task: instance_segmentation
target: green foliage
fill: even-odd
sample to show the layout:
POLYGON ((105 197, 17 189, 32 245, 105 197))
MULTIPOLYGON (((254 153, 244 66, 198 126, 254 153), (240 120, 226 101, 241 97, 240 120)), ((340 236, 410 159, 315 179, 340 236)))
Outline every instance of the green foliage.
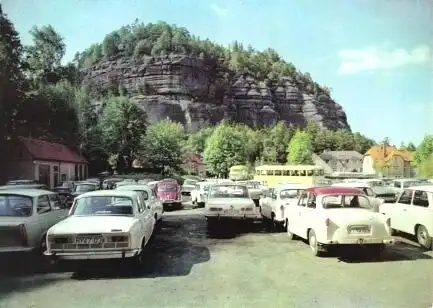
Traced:
POLYGON ((432 154, 419 163, 418 168, 418 173, 423 177, 429 178, 433 178, 433 154, 432 154))
POLYGON ((146 132, 147 122, 147 114, 133 102, 126 97, 111 97, 106 103, 106 105, 102 113, 100 123, 103 141, 106 153, 113 154, 119 154, 119 158, 116 169, 121 170, 125 168, 131 168, 133 160, 137 157, 141 140, 146 132))
POLYGON ((231 166, 242 164, 246 161, 247 157, 245 149, 245 133, 226 123, 223 123, 217 127, 207 141, 204 153, 204 161, 206 164, 209 171, 213 174, 226 177, 231 166))
POLYGON ((433 153, 433 135, 425 135, 422 141, 418 147, 414 155, 413 162, 414 160, 414 165, 418 167, 419 166, 421 165, 423 161, 427 160, 433 153))
POLYGON ((186 145, 187 150, 188 150, 196 154, 201 154, 205 151, 206 142, 210 136, 211 136, 214 131, 214 127, 207 127, 209 128, 204 128, 196 132, 189 135, 186 145))
POLYGON ((413 152, 417 151, 416 150, 416 146, 411 142, 409 142, 406 147, 406 150, 413 152))
POLYGON ((162 169, 165 167, 169 167, 177 170, 182 162, 182 150, 183 128, 181 124, 168 120, 163 120, 150 126, 146 134, 143 138, 141 143, 142 147, 141 157, 141 161, 147 165, 162 169))
POLYGON ((287 153, 288 151, 287 159, 290 164, 297 165, 309 165, 313 164, 312 156, 313 152, 313 146, 311 138, 309 134, 305 131, 297 130, 295 133, 288 146, 287 153))
POLYGON ((276 125, 270 128, 266 129, 263 135, 263 148, 262 159, 264 163, 274 163, 285 164, 287 161, 287 146, 291 138, 292 132, 288 128, 284 122, 278 122, 276 125))

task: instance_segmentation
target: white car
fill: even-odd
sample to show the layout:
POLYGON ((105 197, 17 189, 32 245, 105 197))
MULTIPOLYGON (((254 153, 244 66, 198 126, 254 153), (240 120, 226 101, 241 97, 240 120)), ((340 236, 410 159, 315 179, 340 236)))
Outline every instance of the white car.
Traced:
POLYGON ((192 203, 196 204, 200 207, 204 207, 206 201, 208 190, 211 185, 215 184, 214 182, 206 181, 202 181, 204 182, 199 182, 195 184, 195 188, 190 192, 192 203))
POLYGON ((18 189, 0 191, 0 252, 22 252, 31 251, 35 249, 45 250, 46 234, 48 229, 66 217, 68 213, 61 201, 58 194, 50 191, 34 189, 18 189))
POLYGON ((423 186, 417 186, 406 188, 398 198, 396 203, 385 203, 380 206, 380 212, 390 217, 391 217, 393 223, 392 228, 399 231, 414 235, 416 236, 419 244, 426 249, 432 249, 433 235, 433 185, 425 185, 423 186))
POLYGON ((385 200, 381 198, 376 197, 376 195, 373 190, 367 183, 359 182, 345 182, 341 183, 335 183, 330 186, 337 187, 346 187, 357 188, 361 190, 364 194, 370 198, 370 203, 378 209, 379 205, 385 202, 385 200))
POLYGON ((369 249, 372 254, 378 257, 386 247, 394 243, 394 239, 392 237, 391 218, 373 209, 369 199, 362 191, 356 188, 342 187, 316 187, 306 189, 300 197, 297 204, 290 207, 288 218, 287 234, 291 240, 296 236, 308 240, 310 246, 314 256, 318 256, 329 248, 334 247, 350 247, 363 246, 369 249))
POLYGON ((207 220, 208 229, 213 229, 216 225, 222 221, 233 220, 241 220, 254 221, 261 218, 261 214, 251 198, 245 185, 239 185, 235 183, 228 183, 224 184, 215 184, 209 187, 208 198, 205 207, 205 216, 207 220))
POLYGON ((160 222, 164 211, 162 201, 158 199, 154 189, 153 190, 150 186, 143 184, 133 184, 129 185, 125 185, 117 187, 115 190, 125 191, 127 190, 141 192, 145 201, 146 205, 150 206, 151 209, 154 217, 155 217, 156 222, 160 222))
POLYGON ((273 229, 276 227, 283 228, 281 229, 286 230, 287 222, 287 207, 291 205, 289 204, 294 202, 296 203, 301 193, 307 188, 311 187, 311 185, 305 184, 286 184, 280 185, 275 188, 269 188, 264 197, 260 201, 260 211, 263 217, 263 222, 267 225, 273 229))
POLYGON ((155 222, 150 206, 146 206, 142 193, 132 191, 100 190, 83 194, 75 198, 74 203, 70 210, 68 218, 50 228, 47 233, 47 248, 45 255, 55 260, 119 259, 129 258, 136 265, 141 265, 143 261, 144 249, 153 233, 155 222))

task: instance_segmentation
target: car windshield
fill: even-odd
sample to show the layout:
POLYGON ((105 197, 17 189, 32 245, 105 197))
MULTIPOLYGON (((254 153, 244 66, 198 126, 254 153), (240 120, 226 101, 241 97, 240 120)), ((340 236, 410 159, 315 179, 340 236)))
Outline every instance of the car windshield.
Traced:
POLYGON ((33 201, 31 197, 20 195, 4 195, 0 194, 0 216, 24 217, 28 217, 32 215, 33 209, 33 201))
POLYGON ((89 184, 77 184, 77 186, 75 186, 75 190, 73 191, 78 192, 85 192, 94 191, 95 189, 95 185, 89 184))
POLYGON ((367 197, 360 195, 328 195, 323 197, 322 202, 323 208, 327 209, 346 208, 354 208, 371 209, 372 205, 367 197))
POLYGON ((133 215, 133 202, 130 197, 116 196, 89 196, 87 197, 78 198, 75 203, 72 211, 72 215, 86 216, 101 215, 133 215))
POLYGON ((297 189, 285 189, 280 192, 280 198, 282 199, 293 198, 297 198, 301 194, 303 190, 297 189))
POLYGON ((402 182, 402 184, 403 188, 407 188, 413 186, 418 186, 424 184, 420 181, 405 181, 407 182, 402 182))
POLYGON ((213 186, 210 190, 209 197, 212 198, 249 198, 247 186, 243 185, 215 185, 217 186, 213 186))
POLYGON ((197 181, 191 180, 185 180, 183 185, 194 185, 198 182, 197 181))
POLYGON ((157 187, 159 192, 160 191, 174 191, 176 190, 176 186, 174 185, 159 185, 157 187))

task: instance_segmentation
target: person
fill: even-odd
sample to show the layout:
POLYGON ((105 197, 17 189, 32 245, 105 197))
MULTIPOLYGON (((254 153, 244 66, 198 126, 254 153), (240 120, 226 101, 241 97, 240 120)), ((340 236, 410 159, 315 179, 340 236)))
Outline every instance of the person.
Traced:
POLYGON ((350 202, 350 203, 349 207, 354 208, 358 208, 360 207, 359 202, 358 196, 354 196, 350 202))

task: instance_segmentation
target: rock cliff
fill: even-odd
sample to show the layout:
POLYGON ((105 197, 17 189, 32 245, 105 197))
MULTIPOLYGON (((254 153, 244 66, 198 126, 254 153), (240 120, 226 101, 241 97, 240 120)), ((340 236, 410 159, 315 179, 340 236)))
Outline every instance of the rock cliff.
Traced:
POLYGON ((246 73, 233 75, 208 65, 201 58, 177 54, 156 57, 144 56, 140 61, 119 57, 103 61, 84 70, 83 84, 105 90, 112 89, 118 89, 134 99, 148 114, 150 122, 168 118, 185 124, 188 129, 194 131, 207 124, 215 124, 224 119, 240 122, 250 125, 270 125, 277 121, 282 120, 293 126, 303 126, 310 120, 316 121, 321 127, 331 129, 350 129, 345 113, 340 105, 324 94, 316 96, 303 91, 301 86, 287 78, 283 78, 274 87, 268 87, 264 82, 258 81, 250 74, 246 73))

